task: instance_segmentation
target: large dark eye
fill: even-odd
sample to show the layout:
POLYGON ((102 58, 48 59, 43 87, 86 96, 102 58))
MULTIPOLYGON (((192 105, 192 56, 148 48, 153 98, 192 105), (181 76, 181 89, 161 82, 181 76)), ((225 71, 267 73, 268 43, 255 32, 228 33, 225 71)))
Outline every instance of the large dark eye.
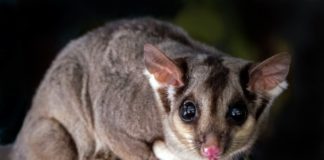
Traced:
POLYGON ((197 110, 196 106, 193 102, 189 101, 185 101, 181 106, 179 112, 179 114, 182 120, 186 122, 190 122, 194 120, 196 118, 197 110))
POLYGON ((240 125, 244 123, 247 117, 247 110, 246 105, 242 104, 233 104, 235 105, 230 105, 229 108, 227 115, 227 119, 231 121, 232 123, 233 121, 236 125, 240 125))

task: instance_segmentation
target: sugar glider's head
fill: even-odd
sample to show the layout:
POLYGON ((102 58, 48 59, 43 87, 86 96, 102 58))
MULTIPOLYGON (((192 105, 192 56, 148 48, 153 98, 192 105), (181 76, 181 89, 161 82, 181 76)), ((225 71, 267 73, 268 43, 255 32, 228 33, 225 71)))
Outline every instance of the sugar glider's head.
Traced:
POLYGON ((259 123, 266 115, 271 103, 287 86, 285 79, 288 73, 290 62, 290 56, 287 54, 279 54, 269 58, 261 63, 252 63, 240 59, 217 55, 202 54, 174 59, 169 58, 163 51, 152 45, 146 44, 144 47, 144 60, 148 77, 157 99, 159 108, 162 115, 165 133, 165 140, 169 148, 175 152, 182 159, 197 159, 220 160, 229 159, 243 154, 248 151, 256 139, 259 123))

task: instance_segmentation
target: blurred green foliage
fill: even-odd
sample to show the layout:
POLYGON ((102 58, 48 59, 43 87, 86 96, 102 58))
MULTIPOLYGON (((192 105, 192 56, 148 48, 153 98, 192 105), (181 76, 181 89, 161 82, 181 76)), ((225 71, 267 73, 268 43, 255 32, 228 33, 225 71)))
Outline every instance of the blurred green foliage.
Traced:
POLYGON ((184 7, 180 12, 175 19, 175 23, 176 23, 181 26, 183 26, 186 31, 190 33, 190 35, 202 41, 212 44, 216 44, 224 40, 225 33, 224 28, 224 23, 222 19, 218 12, 211 7, 210 5, 204 4, 197 4, 199 5, 189 3, 189 4, 184 7))
POLYGON ((207 43, 221 49, 234 56, 252 60, 256 60, 257 54, 257 49, 245 36, 240 30, 240 23, 236 18, 234 10, 225 10, 221 8, 227 8, 225 1, 217 0, 219 1, 211 0, 191 0, 186 3, 183 9, 179 11, 178 15, 175 17, 174 22, 179 25, 183 27, 192 37, 196 39, 207 43))

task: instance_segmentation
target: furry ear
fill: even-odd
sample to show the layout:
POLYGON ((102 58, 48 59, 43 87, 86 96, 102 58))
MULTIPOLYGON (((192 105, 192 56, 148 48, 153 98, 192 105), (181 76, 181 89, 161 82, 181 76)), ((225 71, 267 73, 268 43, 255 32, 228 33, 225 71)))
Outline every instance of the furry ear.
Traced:
POLYGON ((286 53, 281 53, 283 54, 278 54, 273 56, 269 58, 257 65, 251 68, 249 75, 250 79, 248 85, 248 89, 254 92, 268 93, 269 94, 273 96, 278 96, 287 86, 287 84, 285 80, 289 71, 289 69, 291 61, 291 57, 290 55, 286 53))
POLYGON ((183 73, 182 72, 174 62, 174 61, 167 57, 164 53, 154 46, 150 44, 145 44, 144 47, 144 60, 145 66, 147 70, 150 74, 154 76, 154 78, 159 84, 163 85, 167 85, 175 87, 180 87, 184 85, 183 81, 182 80, 183 73))

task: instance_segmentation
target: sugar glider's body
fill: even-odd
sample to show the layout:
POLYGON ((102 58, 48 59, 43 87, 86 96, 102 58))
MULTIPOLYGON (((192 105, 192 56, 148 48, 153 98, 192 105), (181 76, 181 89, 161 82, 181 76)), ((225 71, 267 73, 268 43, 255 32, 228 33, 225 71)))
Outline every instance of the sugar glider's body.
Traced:
MULTIPOLYGON (((192 129, 179 129, 179 125, 169 125, 170 121, 167 117, 168 113, 176 115, 177 110, 171 106, 179 103, 172 94, 186 88, 198 93, 191 95, 204 100, 200 102, 202 106, 211 104, 210 96, 204 99, 205 95, 215 93, 213 97, 220 96, 228 82, 234 82, 234 88, 240 87, 239 78, 235 77, 249 62, 223 55, 214 49, 193 40, 181 29, 168 23, 148 18, 143 19, 125 20, 113 22, 93 31, 78 39, 71 42, 56 58, 47 72, 34 98, 32 106, 25 120, 22 128, 18 136, 11 154, 12 159, 27 160, 55 159, 60 160, 77 159, 81 160, 94 159, 114 159, 114 155, 126 160, 150 160, 157 159, 152 148, 157 140, 166 141, 167 146, 178 155, 180 160, 189 155, 193 159, 206 159, 197 151, 190 151, 190 148, 186 149, 182 138, 177 138, 177 134, 182 134, 192 129), (155 69, 149 69, 145 66, 143 48, 144 44, 150 44, 162 51, 168 57, 173 60, 183 73, 179 81, 183 84, 164 82, 154 79, 155 69), (207 86, 204 91, 194 87, 207 80, 215 80, 216 85, 210 87, 216 90, 212 91, 207 86), (196 57, 192 59, 181 61, 186 57, 196 57), (175 130, 180 133, 171 133, 175 130), (203 63, 209 64, 206 67, 203 63)), ((216 125, 208 129, 213 124, 204 119, 206 123, 198 122, 200 126, 187 136, 192 138, 207 130, 214 133, 225 130, 224 125, 216 125)), ((208 116, 201 110, 201 115, 205 117, 218 117, 227 111, 215 112, 214 116, 208 116)), ((246 137, 254 139, 254 132, 249 132, 246 137)), ((239 89, 238 94, 244 95, 245 89, 239 89)), ((178 93, 184 98, 188 93, 178 93)), ((227 123, 223 120, 214 118, 221 123, 227 123)), ((228 142, 219 141, 219 146, 228 142)), ((232 97, 232 93, 227 93, 228 97, 232 97)), ((180 123, 176 117, 174 123, 180 123)), ((214 159, 207 155, 207 159, 214 159)), ((232 88, 225 91, 231 92, 232 88)), ((243 143, 248 143, 245 139, 243 143)), ((225 155, 230 156, 230 152, 225 155)), ((223 103, 227 103, 225 99, 223 103)))

